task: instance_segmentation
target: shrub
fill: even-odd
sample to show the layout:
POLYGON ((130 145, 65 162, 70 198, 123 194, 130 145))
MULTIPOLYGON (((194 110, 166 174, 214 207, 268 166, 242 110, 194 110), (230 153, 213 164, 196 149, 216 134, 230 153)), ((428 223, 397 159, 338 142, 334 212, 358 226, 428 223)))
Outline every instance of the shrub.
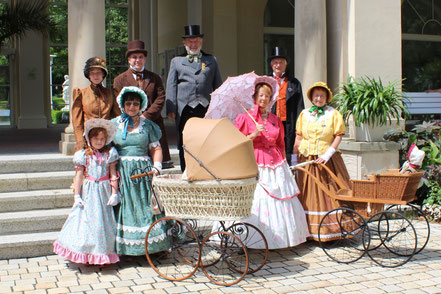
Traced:
POLYGON ((62 97, 57 96, 53 96, 52 98, 53 108, 55 110, 60 110, 65 106, 65 102, 62 97))
POLYGON ((52 109, 51 115, 52 119, 52 123, 54 124, 69 123, 69 111, 53 110, 52 109), (67 120, 66 118, 67 116, 67 120))
POLYGON ((436 120, 432 121, 425 121, 421 124, 415 126, 411 131, 399 130, 390 130, 384 135, 386 140, 398 142, 401 146, 400 155, 400 164, 407 160, 407 152, 411 144, 415 143, 421 150, 425 151, 425 157, 421 168, 425 174, 422 179, 424 186, 417 190, 418 202, 432 205, 436 204, 441 206, 441 197, 440 193, 441 189, 441 143, 440 139, 441 131, 441 120, 436 120))

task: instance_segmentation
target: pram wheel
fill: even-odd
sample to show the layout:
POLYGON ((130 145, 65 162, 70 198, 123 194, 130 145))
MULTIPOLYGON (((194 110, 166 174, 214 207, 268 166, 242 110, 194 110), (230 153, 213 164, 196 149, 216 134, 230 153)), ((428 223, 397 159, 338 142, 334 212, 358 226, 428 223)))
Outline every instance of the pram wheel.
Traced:
MULTIPOLYGON (((249 260, 248 274, 254 273, 263 267, 268 257, 268 244, 266 239, 264 235, 258 228, 251 224, 247 223, 235 223, 226 229, 227 231, 240 239, 246 248, 248 252, 249 260)), ((235 267, 234 264, 230 264, 232 268, 238 271, 242 270, 235 267)))
POLYGON ((156 272, 162 277, 168 280, 175 281, 181 281, 186 279, 193 275, 197 269, 200 261, 200 247, 196 236, 192 228, 185 221, 172 217, 163 217, 154 222, 150 227, 146 235, 145 244, 147 261, 156 272), (170 243, 170 248, 169 250, 151 254, 148 250, 148 243, 154 241, 155 237, 153 234, 154 227, 160 224, 170 226, 166 232, 166 237, 170 243))
POLYGON ((396 267, 404 264, 412 258, 416 251, 417 245, 417 237, 415 229, 410 221, 402 214, 396 211, 391 210, 387 210, 376 213, 368 221, 369 230, 372 237, 371 245, 367 251, 367 253, 374 262, 384 267, 396 267))
POLYGON ((411 222, 415 229, 417 236, 417 248, 415 254, 419 253, 424 249, 428 242, 430 237, 430 226, 427 217, 423 211, 418 207, 412 204, 408 204, 406 205, 393 205, 389 206, 386 210, 391 211, 396 211, 404 215, 411 222))
POLYGON ((349 208, 340 207, 329 212, 322 218, 319 226, 318 237, 320 246, 324 251, 328 257, 337 262, 342 263, 349 263, 357 261, 366 253, 366 249, 369 247, 370 235, 366 222, 360 214, 349 208))
POLYGON ((245 275, 248 271, 249 261, 247 250, 239 238, 227 232, 213 232, 204 239, 201 246, 201 267, 205 275, 215 284, 223 286, 230 286, 235 284, 242 280, 245 275))

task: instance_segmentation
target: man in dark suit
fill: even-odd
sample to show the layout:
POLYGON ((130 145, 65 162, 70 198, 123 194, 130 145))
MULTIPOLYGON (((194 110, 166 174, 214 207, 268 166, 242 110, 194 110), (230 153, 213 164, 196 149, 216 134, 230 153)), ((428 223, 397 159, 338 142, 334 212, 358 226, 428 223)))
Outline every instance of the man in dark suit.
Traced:
POLYGON ((276 46, 273 50, 269 60, 272 70, 270 75, 277 79, 280 87, 278 98, 272 109, 272 113, 276 114, 282 121, 285 129, 285 147, 288 164, 296 164, 296 158, 291 162, 291 156, 293 152, 293 147, 296 135, 296 121, 301 112, 304 108, 304 104, 301 85, 300 81, 286 72, 286 70, 288 63, 288 58, 284 49, 276 46))
POLYGON ((185 27, 185 34, 182 38, 187 54, 180 56, 174 57, 171 61, 167 82, 167 95, 166 102, 168 118, 175 119, 178 133, 178 145, 181 169, 183 172, 185 168, 184 152, 182 146, 182 132, 187 121, 192 117, 204 117, 209 105, 211 93, 222 84, 222 81, 216 59, 215 57, 202 51, 203 36, 200 32, 200 25, 190 25, 185 27))
POLYGON ((113 84, 115 98, 123 88, 129 86, 137 86, 145 92, 148 98, 148 107, 142 115, 146 118, 156 123, 160 128, 162 132, 162 136, 160 142, 163 154, 163 168, 168 168, 173 167, 171 160, 163 119, 161 114, 165 101, 165 93, 163 83, 161 77, 158 75, 145 69, 145 64, 147 57, 147 51, 145 48, 144 42, 139 40, 133 40, 128 43, 126 54, 125 54, 129 64, 129 69, 116 77, 113 84))

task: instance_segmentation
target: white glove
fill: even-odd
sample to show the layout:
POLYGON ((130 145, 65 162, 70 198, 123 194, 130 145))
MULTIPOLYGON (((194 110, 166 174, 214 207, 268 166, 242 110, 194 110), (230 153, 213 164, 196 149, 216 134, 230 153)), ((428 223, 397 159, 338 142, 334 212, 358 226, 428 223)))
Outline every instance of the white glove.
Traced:
POLYGON ((325 162, 325 163, 329 161, 329 160, 333 155, 336 151, 334 147, 333 149, 332 145, 331 147, 329 147, 327 151, 323 154, 318 157, 321 158, 326 161, 325 162))
POLYGON ((120 201, 120 198, 118 194, 112 194, 107 203, 108 206, 113 206, 117 205, 120 201))
POLYGON ((162 163, 157 161, 155 163, 154 161, 153 170, 155 171, 155 175, 160 175, 162 172, 162 163))
POLYGON ((78 207, 82 208, 83 206, 84 208, 84 203, 80 195, 78 194, 76 195, 74 195, 74 203, 73 208, 78 207))
POLYGON ((294 166, 298 164, 298 155, 296 154, 291 154, 291 166, 294 166))

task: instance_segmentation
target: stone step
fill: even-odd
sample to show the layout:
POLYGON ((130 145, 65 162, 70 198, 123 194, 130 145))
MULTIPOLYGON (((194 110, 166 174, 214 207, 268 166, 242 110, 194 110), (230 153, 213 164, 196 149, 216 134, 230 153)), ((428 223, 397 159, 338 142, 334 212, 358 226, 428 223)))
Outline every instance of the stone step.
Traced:
POLYGON ((56 231, 52 231, 35 233, 15 234, 2 235, 0 238, 0 260, 4 259, 32 257, 49 255, 53 254, 53 243, 56 239, 60 230, 56 231))
POLYGON ((73 189, 56 189, 54 190, 41 190, 17 192, 10 192, 0 193, 0 212, 9 212, 42 209, 62 208, 71 207, 73 204, 73 189))
POLYGON ((57 189, 66 189, 70 187, 73 181, 75 173, 74 169, 67 171, 44 172, 26 173, 0 174, 0 193, 5 192, 31 191, 32 190, 57 189))
POLYGON ((74 168, 73 161, 72 163, 73 156, 67 156, 62 154, 56 153, 50 153, 46 154, 18 155, 6 155, 0 156, 0 174, 15 173, 30 173, 35 172, 58 171, 62 171, 73 170, 74 168))
POLYGON ((1 235, 32 232, 41 232, 61 229, 71 210, 71 208, 59 208, 55 209, 33 210, 23 212, 6 212, 0 213, 0 239, 5 238, 1 235))

